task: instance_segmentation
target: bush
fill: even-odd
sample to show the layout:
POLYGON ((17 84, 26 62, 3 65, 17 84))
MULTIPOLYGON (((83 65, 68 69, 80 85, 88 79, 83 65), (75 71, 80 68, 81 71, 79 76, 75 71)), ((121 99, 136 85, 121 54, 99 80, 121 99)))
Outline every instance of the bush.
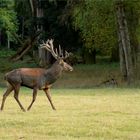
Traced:
POLYGON ((0 55, 1 59, 3 57, 8 57, 12 56, 15 52, 15 51, 8 49, 1 49, 0 51, 0 55))

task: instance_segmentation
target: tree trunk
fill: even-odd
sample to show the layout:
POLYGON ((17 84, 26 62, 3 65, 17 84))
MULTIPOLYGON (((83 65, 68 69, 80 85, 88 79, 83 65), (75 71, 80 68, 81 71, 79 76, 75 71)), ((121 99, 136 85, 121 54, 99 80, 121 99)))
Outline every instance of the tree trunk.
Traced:
POLYGON ((126 82, 127 78, 127 73, 126 64, 125 57, 122 44, 120 37, 121 37, 120 34, 121 33, 118 33, 119 41, 119 51, 120 65, 120 70, 122 74, 123 80, 125 80, 126 82))
POLYGON ((28 39, 24 41, 24 43, 16 36, 18 38, 16 38, 19 42, 20 40, 21 45, 22 45, 18 50, 16 53, 17 54, 15 54, 11 57, 10 58, 11 60, 16 61, 20 59, 33 47, 34 43, 38 40, 38 36, 39 36, 41 32, 39 31, 37 32, 33 35, 33 36, 28 39))
POLYGON ((34 15, 34 9, 33 0, 29 0, 31 8, 32 14, 33 17, 34 15))
POLYGON ((10 43, 9 34, 7 32, 7 48, 10 49, 10 43))
MULTIPOLYGON (((119 55, 123 55, 121 56, 124 57, 125 64, 124 67, 126 67, 127 80, 129 84, 133 81, 133 69, 132 56, 132 52, 131 47, 129 34, 128 29, 127 21, 125 15, 124 9, 125 9, 123 4, 123 0, 119 0, 121 1, 118 1, 116 6, 117 6, 116 10, 117 14, 118 28, 119 26, 118 30, 120 38, 122 49, 120 46, 120 51, 124 51, 119 55)), ((123 62, 122 63, 123 65, 123 62)))
POLYGON ((49 66, 51 63, 51 61, 52 57, 50 56, 52 56, 50 52, 43 48, 39 47, 39 51, 38 49, 39 53, 39 65, 43 67, 49 66))
POLYGON ((96 64, 96 50, 95 49, 91 52, 89 52, 86 48, 84 51, 83 58, 85 63, 88 64, 96 64))
POLYGON ((1 28, 0 31, 0 47, 1 45, 1 37, 2 33, 1 32, 1 28))
POLYGON ((22 33, 21 34, 23 40, 24 37, 24 17, 22 15, 22 33))
MULTIPOLYGON (((111 51, 111 60, 110 58, 111 62, 118 62, 119 60, 119 48, 117 47, 113 47, 111 51)), ((116 44, 116 46, 117 46, 117 45, 116 44)))

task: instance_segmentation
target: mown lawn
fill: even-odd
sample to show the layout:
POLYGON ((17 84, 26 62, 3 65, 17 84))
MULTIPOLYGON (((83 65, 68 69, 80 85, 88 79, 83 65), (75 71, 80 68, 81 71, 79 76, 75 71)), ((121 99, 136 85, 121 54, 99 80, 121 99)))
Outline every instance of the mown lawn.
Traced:
MULTIPOLYGON (((0 140, 64 140, 140 140, 140 89, 134 89, 104 88, 100 89, 52 89, 52 98, 55 105, 58 111, 53 111, 48 103, 47 98, 43 92, 39 92, 37 99, 30 112, 24 112, 20 111, 20 110, 18 105, 12 96, 12 94, 7 98, 4 111, 0 113, 0 140)), ((31 100, 32 95, 31 90, 22 88, 20 95, 20 99, 23 105, 27 108, 31 100)), ((5 89, 1 88, 0 91, 0 101, 2 98, 2 94, 5 89)))

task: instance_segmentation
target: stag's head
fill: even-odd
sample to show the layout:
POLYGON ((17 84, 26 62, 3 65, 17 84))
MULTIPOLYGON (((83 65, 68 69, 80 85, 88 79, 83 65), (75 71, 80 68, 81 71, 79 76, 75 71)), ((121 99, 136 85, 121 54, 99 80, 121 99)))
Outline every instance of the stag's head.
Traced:
POLYGON ((52 56, 56 59, 56 63, 57 63, 61 66, 64 71, 73 71, 72 65, 71 67, 68 63, 65 62, 66 58, 70 57, 69 56, 69 54, 66 50, 65 53, 65 55, 63 52, 59 44, 59 50, 56 48, 55 52, 54 50, 53 39, 50 39, 49 41, 49 38, 46 42, 46 43, 41 44, 41 47, 47 49, 50 53, 51 51, 52 56))

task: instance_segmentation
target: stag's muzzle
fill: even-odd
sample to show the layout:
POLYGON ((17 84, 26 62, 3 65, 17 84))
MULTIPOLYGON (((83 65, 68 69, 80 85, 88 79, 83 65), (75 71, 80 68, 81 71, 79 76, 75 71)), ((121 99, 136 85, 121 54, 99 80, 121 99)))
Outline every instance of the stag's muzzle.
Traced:
POLYGON ((68 64, 65 62, 64 63, 64 70, 67 71, 73 71, 73 67, 68 64))
POLYGON ((72 68, 71 66, 70 71, 73 71, 73 67, 72 68))

